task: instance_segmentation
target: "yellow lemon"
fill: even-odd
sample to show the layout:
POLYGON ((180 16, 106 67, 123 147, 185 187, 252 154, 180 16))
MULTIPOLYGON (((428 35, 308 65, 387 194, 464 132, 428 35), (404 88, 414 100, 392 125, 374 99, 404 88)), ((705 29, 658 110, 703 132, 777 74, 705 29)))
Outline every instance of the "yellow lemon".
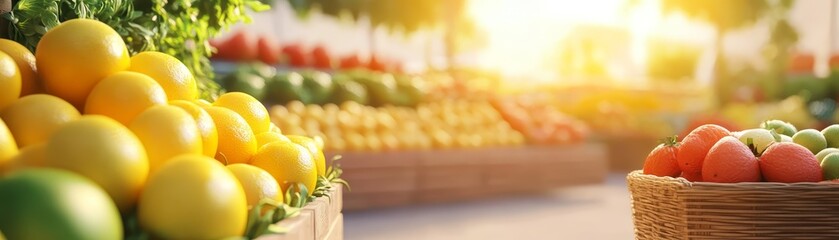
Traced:
POLYGON ((272 142, 279 141, 292 142, 289 138, 284 135, 278 133, 272 132, 265 132, 256 135, 257 143, 258 148, 264 146, 264 145, 272 142))
POLYGON ((232 92, 230 93, 226 93, 220 96, 212 105, 215 106, 227 108, 232 110, 242 116, 250 126, 255 134, 257 134, 268 131, 271 123, 269 115, 267 110, 263 104, 253 97, 247 94, 239 92, 232 92))
POLYGON ((6 169, 13 171, 26 168, 35 167, 45 167, 45 157, 46 159, 45 151, 46 143, 41 143, 20 148, 18 154, 12 158, 11 163, 11 169, 6 169))
POLYGON ((215 158, 226 165, 236 163, 248 163, 257 150, 257 143, 256 138, 247 122, 238 114, 229 109, 218 107, 207 107, 205 109, 212 118, 217 128, 218 136, 218 147, 215 158))
POLYGON ((283 194, 278 183, 267 171, 251 165, 245 164, 232 164, 227 166, 228 170, 230 170, 242 186, 246 196, 248 208, 252 208, 258 204, 261 199, 268 198, 276 201, 279 203, 283 203, 283 194))
POLYGON ((206 100, 202 99, 196 99, 191 101, 193 103, 194 103, 200 107, 203 107, 201 108, 212 106, 212 104, 206 100))
POLYGON ((317 179, 317 169, 312 156, 309 150, 295 143, 278 141, 266 145, 260 148, 256 155, 254 155, 251 165, 264 169, 272 175, 282 188, 283 192, 287 191, 289 187, 292 183, 301 183, 307 188, 310 196, 315 187, 317 179))
POLYGON ((218 135, 216 126, 209 114, 195 103, 183 100, 176 100, 168 102, 170 105, 182 108, 193 117, 196 122, 198 128, 201 135, 203 149, 203 153, 205 156, 214 157, 216 153, 218 145, 218 135))
POLYGON ((80 115, 77 109, 65 101, 55 96, 44 94, 33 94, 21 98, 14 102, 6 108, 0 111, 0 117, 5 121, 16 141, 21 148, 34 144, 46 142, 53 132, 65 123, 77 119, 80 115))
POLYGON ((269 131, 272 132, 280 134, 282 134, 282 133, 281 129, 272 122, 269 127, 269 131))
POLYGON ((18 99, 21 93, 21 77, 20 72, 13 58, 12 58, 7 54, 0 52, 0 110, 4 109, 5 107, 9 105, 17 99, 18 99))
POLYGON ((37 93, 41 93, 43 91, 37 75, 36 69, 35 56, 24 46, 14 41, 6 39, 0 39, 0 51, 1 51, 9 55, 15 62, 18 67, 21 77, 21 89, 20 96, 24 96, 37 93))
POLYGON ((287 138, 292 142, 302 146, 306 148, 311 154, 316 165, 317 169, 318 176, 324 176, 325 174, 326 165, 325 161, 325 157, 322 151, 322 148, 318 147, 317 142, 313 139, 305 136, 293 135, 286 135, 287 138))
POLYGON ((181 61, 174 57, 164 53, 149 51, 140 53, 130 58, 130 66, 128 70, 148 75, 159 83, 166 93, 169 100, 194 100, 198 95, 197 87, 193 76, 189 70, 181 61))
POLYGON ((13 157, 18 154, 18 148, 16 143, 5 123, 0 118, 0 173, 4 171, 10 164, 13 157))
POLYGON ((51 29, 40 39, 35 52, 37 70, 40 79, 46 91, 71 103, 79 109, 83 109, 87 96, 97 83, 106 77, 119 71, 126 70, 129 66, 129 55, 123 40, 117 32, 107 25, 99 21, 87 19, 75 19, 66 21, 51 29))
POLYGON ((147 179, 149 165, 147 156, 143 146, 138 139, 129 129, 112 119, 102 116, 83 116, 78 119, 65 124, 55 131, 46 144, 44 164, 49 167, 59 168, 69 170, 80 174, 95 182, 109 194, 121 212, 126 213, 133 209, 136 200, 147 179))
POLYGON ((213 159, 202 155, 194 154, 175 157, 161 167, 156 174, 150 176, 147 184, 143 191, 137 206, 138 221, 143 229, 162 239, 225 239, 231 237, 241 237, 244 233, 247 222, 247 202, 244 190, 233 174, 221 164, 213 159))
POLYGON ((184 110, 174 106, 155 106, 146 110, 135 118, 128 127, 136 135, 143 145, 148 156, 149 164, 149 173, 154 174, 158 168, 171 158, 183 154, 202 154, 202 145, 201 137, 194 119, 184 110))
POLYGON ((167 101, 165 93, 158 83, 149 77, 138 73, 123 71, 111 75, 104 79, 98 84, 94 88, 90 93, 84 109, 84 114, 96 114, 110 117, 127 126, 136 116, 151 106, 160 105, 165 105, 167 101))

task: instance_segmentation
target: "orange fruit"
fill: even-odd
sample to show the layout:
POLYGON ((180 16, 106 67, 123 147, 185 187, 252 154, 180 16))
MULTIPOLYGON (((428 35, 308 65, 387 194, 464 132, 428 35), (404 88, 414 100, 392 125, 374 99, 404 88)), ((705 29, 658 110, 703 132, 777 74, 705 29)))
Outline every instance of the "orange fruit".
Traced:
POLYGON ((181 61, 174 57, 164 53, 151 51, 145 51, 137 54, 131 57, 128 71, 138 72, 147 75, 159 83, 166 93, 168 100, 194 100, 198 95, 197 86, 193 76, 187 67, 181 61))
POLYGON ((664 176, 677 177, 681 174, 681 170, 678 165, 676 158, 678 151, 678 144, 675 137, 669 137, 664 140, 664 143, 660 144, 652 150, 645 160, 643 168, 644 174, 649 174, 659 176, 664 176))
POLYGON ((715 143, 724 137, 730 135, 730 132, 726 129, 720 126, 712 124, 707 124, 696 128, 692 131, 681 141, 677 157, 678 163, 683 172, 700 173, 702 169, 704 158, 715 143))
POLYGON ((0 111, 0 117, 5 121, 20 148, 34 144, 46 142, 53 132, 62 125, 67 122, 77 119, 80 115, 77 109, 65 101, 57 97, 45 94, 33 94, 21 98, 14 102, 6 108, 0 111))
POLYGON ((750 182, 759 182, 761 179, 761 172, 758 160, 748 147, 738 139, 732 136, 726 136, 717 142, 710 150, 703 162, 702 175, 703 180, 709 182, 727 183, 750 182))
POLYGON ((111 74, 100 82, 91 90, 86 102, 84 109, 84 114, 96 114, 110 117, 127 126, 135 117, 148 108, 157 105, 165 105, 167 101, 165 93, 158 83, 149 77, 139 73, 125 71, 111 74))
POLYGON ((228 170, 230 170, 242 186, 245 192, 248 208, 251 208, 257 205, 262 199, 267 198, 277 201, 279 203, 283 202, 283 193, 279 185, 270 173, 260 168, 246 164, 232 164, 227 166, 228 170))
POLYGON ((267 110, 263 104, 253 97, 247 94, 239 92, 231 92, 221 95, 213 104, 213 106, 223 107, 232 110, 240 115, 249 125, 253 131, 254 134, 258 134, 269 130, 271 121, 267 110))
POLYGON ((292 183, 301 183, 307 188, 310 196, 315 188, 318 176, 317 173, 317 167, 309 150, 304 147, 294 143, 288 142, 277 141, 261 147, 252 160, 251 165, 261 168, 269 172, 280 185, 283 191, 286 192, 292 183))
POLYGON ((129 128, 138 138, 142 142, 147 154, 149 163, 149 173, 152 174, 167 161, 176 156, 184 154, 202 154, 202 140, 196 124, 192 116, 182 109, 174 106, 154 106, 146 110, 140 114, 129 124, 129 128))
POLYGON ((700 172, 690 173, 692 172, 682 172, 680 176, 680 177, 684 178, 689 181, 694 182, 699 182, 703 181, 702 177, 702 173, 700 172))
POLYGON ((0 52, 0 110, 4 109, 5 107, 9 105, 17 99, 18 99, 21 93, 21 77, 20 72, 14 60, 7 54, 0 52))
POLYGON ((814 154, 808 149, 798 144, 786 142, 781 142, 770 145, 761 156, 759 161, 760 169, 765 180, 771 182, 793 183, 798 182, 817 182, 822 181, 822 170, 814 154))
POLYGON ((168 102, 172 106, 179 107, 191 115, 195 121, 201 135, 202 143, 203 155, 210 157, 214 157, 216 153, 218 145, 218 135, 217 128, 212 118, 206 111, 195 103, 183 100, 176 100, 168 102))
POLYGON ((121 36, 108 25, 95 20, 85 19, 73 19, 64 22, 48 31, 39 41, 35 53, 37 70, 41 81, 46 91, 69 102, 79 109, 83 109, 88 95, 97 83, 108 76, 119 71, 126 70, 130 64, 128 51, 121 36))
POLYGON ((15 62, 21 75, 21 87, 20 96, 26 96, 31 94, 40 93, 43 91, 37 75, 36 69, 35 56, 31 51, 22 45, 14 41, 6 39, 0 39, 0 50, 10 56, 15 62))
POLYGON ((219 107, 207 107, 205 109, 212 118, 216 126, 218 134, 218 146, 215 158, 224 164, 243 163, 248 163, 250 159, 257 151, 257 143, 256 138, 247 122, 238 114, 230 109, 219 107))

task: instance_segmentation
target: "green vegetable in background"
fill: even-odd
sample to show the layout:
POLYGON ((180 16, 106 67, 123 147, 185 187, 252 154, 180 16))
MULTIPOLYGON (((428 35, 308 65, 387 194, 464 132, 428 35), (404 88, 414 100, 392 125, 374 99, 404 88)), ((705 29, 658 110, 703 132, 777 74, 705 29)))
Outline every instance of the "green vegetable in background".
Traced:
POLYGON ((352 80, 351 77, 345 74, 337 74, 333 76, 333 80, 335 87, 335 89, 330 101, 335 104, 340 104, 347 101, 353 101, 358 103, 364 105, 368 104, 369 100, 368 98, 367 89, 362 85, 352 80))
POLYGON ((285 104, 294 100, 298 100, 306 104, 310 103, 311 99, 310 95, 306 90, 303 84, 304 80, 303 76, 295 72, 290 72, 286 73, 277 74, 274 78, 268 80, 266 84, 266 90, 264 99, 268 102, 275 104, 285 104))
POLYGON ((234 24, 240 22, 250 22, 250 18, 245 12, 267 10, 269 7, 258 0, 203 0, 199 1, 179 0, 21 0, 14 5, 12 11, 2 16, 9 21, 9 38, 19 42, 33 51, 41 37, 50 29, 67 20, 78 18, 96 19, 109 25, 121 35, 132 55, 144 51, 160 51, 174 56, 182 61, 192 72, 198 81, 198 85, 204 99, 213 99, 221 90, 213 80, 213 71, 208 58, 214 50, 209 44, 209 40, 234 24))
POLYGON ((318 104, 323 104, 327 102, 332 94, 334 89, 332 77, 328 74, 324 72, 318 71, 307 71, 302 73, 302 75, 304 78, 303 84, 306 91, 310 93, 311 99, 311 103, 318 104))

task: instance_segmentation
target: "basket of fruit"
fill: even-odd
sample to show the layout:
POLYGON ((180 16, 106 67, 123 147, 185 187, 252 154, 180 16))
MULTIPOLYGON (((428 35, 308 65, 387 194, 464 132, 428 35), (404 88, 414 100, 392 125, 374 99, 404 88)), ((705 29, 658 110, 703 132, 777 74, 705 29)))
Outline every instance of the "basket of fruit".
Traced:
POLYGON ((713 124, 699 126, 677 143, 675 137, 668 138, 648 155, 643 170, 630 173, 627 178, 631 199, 636 239, 798 239, 839 239, 839 185, 832 181, 839 178, 839 141, 839 125, 833 125, 820 132, 812 129, 797 131, 791 124, 773 120, 762 124, 763 128, 734 132, 713 124))

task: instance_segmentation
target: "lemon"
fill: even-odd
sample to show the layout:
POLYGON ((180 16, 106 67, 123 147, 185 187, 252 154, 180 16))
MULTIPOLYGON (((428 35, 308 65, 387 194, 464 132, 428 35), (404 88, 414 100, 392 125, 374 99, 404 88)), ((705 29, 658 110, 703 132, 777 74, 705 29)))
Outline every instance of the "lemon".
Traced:
POLYGON ((756 149, 758 153, 762 153, 768 146, 776 142, 774 137, 770 131, 765 129, 750 129, 748 130, 743 130, 741 136, 737 138, 743 143, 748 145, 748 139, 751 139, 753 144, 756 149))
POLYGON ((75 19, 66 21, 51 29, 40 39, 35 52, 37 70, 46 92, 66 100, 81 110, 88 95, 97 83, 111 74, 127 69, 130 63, 128 51, 123 40, 117 32, 107 25, 99 21, 87 19, 75 19))
POLYGON ((20 96, 24 96, 37 93, 41 93, 42 91, 36 70, 35 57, 26 47, 14 41, 6 39, 0 39, 0 50, 10 56, 15 62, 21 75, 21 89, 20 96))
POLYGON ((21 77, 20 72, 14 60, 7 54, 0 52, 0 110, 4 109, 5 107, 9 105, 17 99, 18 99, 21 93, 21 77))
POLYGON ((248 208, 252 208, 258 204, 260 200, 266 198, 274 200, 279 203, 283 203, 283 194, 278 183, 267 171, 251 165, 245 164, 232 164, 227 166, 227 167, 239 181, 243 188, 246 196, 248 208))
POLYGON ((83 116, 78 119, 65 124, 55 131, 46 144, 44 164, 49 167, 66 169, 80 174, 92 180, 105 190, 112 198, 121 212, 126 213, 132 209, 137 198, 147 179, 149 163, 145 150, 139 140, 129 129, 112 119, 102 116, 83 116))
POLYGON ((84 109, 84 114, 97 114, 110 117, 127 126, 135 117, 146 109, 152 106, 166 104, 166 94, 157 82, 145 75, 132 72, 123 71, 110 75, 97 84, 90 93, 84 109))
POLYGON ((203 107, 208 107, 212 106, 212 104, 206 100, 202 99, 196 99, 191 101, 193 103, 194 103, 200 107, 205 108, 203 107))
POLYGON ((294 143, 279 141, 267 144, 259 149, 259 151, 253 157, 251 165, 264 169, 272 175, 282 188, 283 192, 287 191, 289 187, 292 183, 301 183, 307 188, 310 195, 315 188, 317 179, 317 167, 309 150, 304 147, 294 143))
POLYGON ((0 173, 2 173, 10 164, 13 157, 18 154, 18 148, 16 143, 5 123, 0 118, 0 173))
POLYGON ((149 173, 154 174, 158 168, 171 158, 183 154, 202 154, 202 143, 200 134, 197 125, 192 117, 184 110, 174 106, 155 106, 148 109, 136 117, 136 119, 129 124, 129 129, 136 135, 143 145, 148 156, 149 166, 149 173))
POLYGON ((77 119, 80 115, 77 109, 65 101, 55 96, 43 94, 33 94, 21 98, 14 102, 6 108, 0 111, 0 117, 5 121, 20 148, 34 144, 46 142, 53 132, 62 125, 67 122, 77 119))
POLYGON ((13 171, 25 168, 36 167, 41 167, 45 166, 45 143, 41 143, 20 148, 18 154, 12 158, 11 163, 11 170, 13 171))
POLYGON ((271 123, 267 110, 263 104, 251 96, 240 92, 232 92, 230 93, 226 93, 220 96, 212 105, 215 106, 227 108, 232 110, 244 118, 251 128, 254 134, 257 134, 268 131, 271 123))
POLYGON ((275 133, 282 134, 282 133, 281 129, 272 122, 269 127, 269 132, 273 132, 275 133))
POLYGON ((146 74, 158 82, 164 90, 169 100, 191 100, 196 98, 198 94, 196 83, 193 76, 187 67, 179 60, 167 54, 150 51, 138 53, 130 59, 130 66, 127 70, 131 71, 146 74))
POLYGON ((138 219, 141 227, 160 239, 220 239, 243 235, 247 221, 247 202, 245 192, 233 174, 221 164, 209 157, 195 154, 175 157, 161 167, 156 174, 152 175, 142 193, 137 207, 138 219))
POLYGON ((318 176, 324 176, 326 167, 325 157, 322 151, 322 148, 318 146, 317 142, 313 139, 305 136, 293 135, 285 135, 292 142, 302 146, 306 148, 311 154, 316 165, 317 169, 318 176))
POLYGON ((278 133, 272 132, 266 132, 256 135, 257 143, 258 148, 263 146, 266 144, 278 141, 291 142, 289 138, 284 135, 278 133))
POLYGON ((205 109, 212 118, 217 128, 218 134, 218 149, 215 158, 226 165, 236 163, 248 163, 250 159, 257 151, 257 143, 256 138, 247 122, 239 115, 229 109, 218 107, 207 107, 205 109))
POLYGON ((169 102, 170 105, 182 108, 193 117, 196 122, 198 128, 201 135, 202 143, 203 155, 211 157, 214 157, 218 146, 218 135, 215 124, 209 114, 195 103, 183 100, 175 100, 169 102))

